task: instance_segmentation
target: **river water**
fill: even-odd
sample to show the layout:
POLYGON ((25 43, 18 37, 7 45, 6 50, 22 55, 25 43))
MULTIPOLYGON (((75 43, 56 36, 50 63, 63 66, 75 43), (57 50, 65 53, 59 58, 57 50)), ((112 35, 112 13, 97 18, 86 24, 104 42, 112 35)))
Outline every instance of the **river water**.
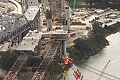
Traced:
MULTIPOLYGON (((111 35, 105 38, 109 41, 109 44, 111 44, 102 49, 99 53, 95 55, 90 57, 87 61, 84 62, 84 64, 80 65, 78 63, 77 67, 83 75, 84 79, 83 77, 83 80, 120 80, 120 32, 118 32, 116 33, 111 35), (110 63, 109 61, 110 59, 110 63)), ((73 69, 69 70, 67 74, 68 74, 66 78, 66 80, 75 80, 75 78, 73 76, 73 70, 71 70, 73 69)))

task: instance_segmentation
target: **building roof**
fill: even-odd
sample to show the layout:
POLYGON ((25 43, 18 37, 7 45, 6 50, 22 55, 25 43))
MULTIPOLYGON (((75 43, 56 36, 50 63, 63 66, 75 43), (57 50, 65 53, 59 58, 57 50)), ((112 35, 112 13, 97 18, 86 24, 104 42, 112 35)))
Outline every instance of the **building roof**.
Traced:
POLYGON ((36 16, 39 10, 39 7, 37 6, 30 6, 27 10, 25 14, 25 16, 27 19, 28 20, 34 20, 34 19, 36 16))

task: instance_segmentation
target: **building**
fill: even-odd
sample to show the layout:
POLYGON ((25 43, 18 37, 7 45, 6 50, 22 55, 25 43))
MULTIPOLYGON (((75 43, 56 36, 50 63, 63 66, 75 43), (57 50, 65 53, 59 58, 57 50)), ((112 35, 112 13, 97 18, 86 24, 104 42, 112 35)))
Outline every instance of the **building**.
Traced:
POLYGON ((33 6, 38 6, 38 0, 30 0, 26 1, 28 2, 28 7, 33 6))

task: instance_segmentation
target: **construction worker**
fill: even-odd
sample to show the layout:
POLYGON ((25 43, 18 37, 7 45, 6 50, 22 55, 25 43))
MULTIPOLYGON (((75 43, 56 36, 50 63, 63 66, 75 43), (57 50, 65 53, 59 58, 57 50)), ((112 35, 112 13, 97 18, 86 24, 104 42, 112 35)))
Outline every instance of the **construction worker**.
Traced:
POLYGON ((65 80, 65 79, 67 72, 65 69, 63 72, 64 80, 65 80))

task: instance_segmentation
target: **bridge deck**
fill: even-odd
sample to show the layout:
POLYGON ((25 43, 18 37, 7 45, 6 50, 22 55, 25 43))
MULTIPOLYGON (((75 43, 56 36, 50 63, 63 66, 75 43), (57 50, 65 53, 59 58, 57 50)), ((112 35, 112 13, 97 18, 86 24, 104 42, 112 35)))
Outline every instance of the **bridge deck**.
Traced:
POLYGON ((21 54, 16 61, 11 69, 8 73, 6 77, 5 76, 4 80, 15 80, 16 77, 19 71, 23 65, 24 65, 28 58, 28 55, 23 55, 21 54))
POLYGON ((33 80, 43 80, 44 78, 45 73, 49 66, 49 65, 52 61, 52 60, 54 57, 56 53, 58 48, 60 45, 61 41, 54 41, 50 48, 49 49, 48 53, 46 55, 43 60, 40 64, 32 79, 33 80))

